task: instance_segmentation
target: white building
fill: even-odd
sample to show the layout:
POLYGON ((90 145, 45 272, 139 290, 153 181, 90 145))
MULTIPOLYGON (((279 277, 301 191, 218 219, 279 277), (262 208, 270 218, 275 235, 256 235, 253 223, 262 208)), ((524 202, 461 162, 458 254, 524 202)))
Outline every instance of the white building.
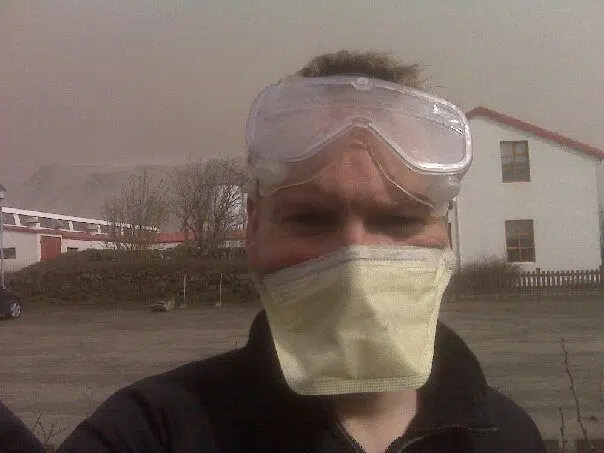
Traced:
MULTIPOLYGON (((107 249, 111 242, 109 232, 114 226, 105 220, 69 216, 60 214, 4 207, 2 213, 5 268, 7 272, 15 271, 40 261, 52 259, 63 253, 80 251, 90 249, 107 249)), ((154 249, 169 249, 177 246, 185 241, 185 234, 181 232, 174 233, 159 233, 155 240, 154 249)), ((235 230, 228 232, 222 247, 229 249, 239 249, 243 247, 244 230, 240 228, 235 230)), ((128 224, 121 227, 128 228, 128 224)))
POLYGON ((17 270, 42 260, 52 259, 62 253, 71 252, 94 248, 106 248, 106 235, 109 230, 109 223, 103 220, 85 218, 6 207, 3 207, 2 218, 4 229, 3 239, 4 247, 5 269, 9 272, 17 270))
POLYGON ((595 269, 601 265, 598 191, 596 179, 596 168, 604 157, 604 151, 485 108, 480 107, 468 112, 474 144, 474 162, 463 182, 456 209, 449 215, 453 247, 457 250, 460 266, 485 258, 496 257, 521 264, 525 270, 566 270, 595 269))

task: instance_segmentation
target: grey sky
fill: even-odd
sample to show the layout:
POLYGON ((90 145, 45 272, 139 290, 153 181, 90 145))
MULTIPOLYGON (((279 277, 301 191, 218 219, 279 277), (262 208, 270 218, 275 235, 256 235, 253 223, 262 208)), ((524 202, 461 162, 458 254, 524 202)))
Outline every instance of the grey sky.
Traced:
POLYGON ((193 157, 240 153, 243 148, 243 125, 249 104, 261 87, 296 69, 315 54, 345 48, 384 50, 412 62, 422 62, 437 90, 467 110, 480 104, 604 148, 604 0, 508 0, 504 2, 489 0, 374 0, 301 1, 265 0, 244 1, 176 0, 155 1, 91 0, 4 0, 0 5, 0 176, 16 164, 56 162, 99 163, 170 163, 193 157))

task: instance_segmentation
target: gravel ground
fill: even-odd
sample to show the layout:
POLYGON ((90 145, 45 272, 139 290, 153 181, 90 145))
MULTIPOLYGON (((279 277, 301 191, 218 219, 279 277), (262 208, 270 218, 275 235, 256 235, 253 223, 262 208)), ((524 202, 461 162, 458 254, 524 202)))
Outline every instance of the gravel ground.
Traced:
MULTIPOLYGON (((187 362, 220 353, 246 342, 249 327, 258 307, 225 307, 219 308, 191 308, 160 314, 141 309, 122 309, 28 307, 21 320, 0 322, 0 398, 31 426, 40 414, 46 433, 38 429, 37 434, 43 439, 54 426, 52 441, 58 443, 92 410, 117 389, 145 376, 162 372, 187 362)), ((441 318, 457 330, 477 355, 491 384, 510 396, 533 416, 545 438, 558 438, 560 425, 559 406, 565 411, 567 437, 580 437, 574 404, 562 358, 560 339, 565 339, 586 427, 594 437, 604 437, 604 409, 598 387, 604 367, 604 311, 600 297, 554 297, 545 299, 529 299, 450 302, 443 307, 441 318)))

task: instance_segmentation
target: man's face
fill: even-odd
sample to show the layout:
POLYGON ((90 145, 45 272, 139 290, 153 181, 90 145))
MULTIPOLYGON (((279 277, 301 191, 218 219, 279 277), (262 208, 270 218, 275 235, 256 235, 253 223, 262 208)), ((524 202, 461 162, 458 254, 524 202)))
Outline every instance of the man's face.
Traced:
MULTIPOLYGON (((357 245, 393 245, 443 248, 448 245, 448 236, 444 220, 433 216, 429 208, 408 196, 385 178, 376 166, 366 146, 362 146, 352 136, 333 143, 328 151, 332 157, 328 167, 315 179, 304 184, 281 189, 270 195, 248 202, 248 225, 246 241, 246 248, 251 265, 261 276, 320 256, 346 246, 357 245)), ((370 138, 372 148, 385 145, 374 138, 370 138)))

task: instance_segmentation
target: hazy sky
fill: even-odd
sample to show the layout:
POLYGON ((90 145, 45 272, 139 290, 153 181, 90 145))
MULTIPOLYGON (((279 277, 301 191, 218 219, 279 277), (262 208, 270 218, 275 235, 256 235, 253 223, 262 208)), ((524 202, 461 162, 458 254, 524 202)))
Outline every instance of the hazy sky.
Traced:
POLYGON ((480 104, 603 148, 604 144, 604 0, 413 0, 331 0, 256 0, 252 1, 168 0, 157 1, 93 0, 0 0, 0 176, 16 164, 59 162, 94 163, 175 163, 191 157, 241 153, 243 149, 243 126, 249 105, 261 87, 297 69, 315 54, 344 48, 390 51, 405 61, 422 63, 438 91, 468 110, 480 104))

